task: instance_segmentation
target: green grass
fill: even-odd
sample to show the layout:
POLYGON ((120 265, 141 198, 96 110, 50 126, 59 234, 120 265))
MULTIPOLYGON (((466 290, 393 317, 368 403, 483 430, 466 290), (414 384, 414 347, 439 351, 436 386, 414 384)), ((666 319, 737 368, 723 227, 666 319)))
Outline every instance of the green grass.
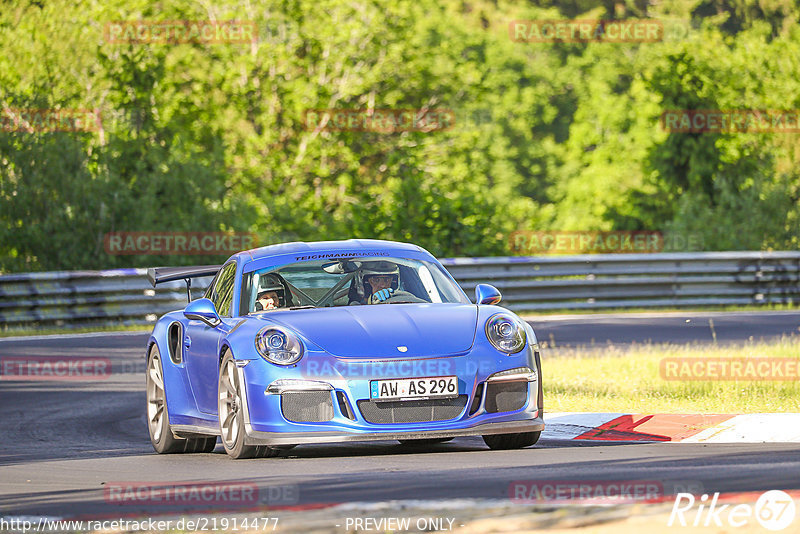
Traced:
POLYGON ((733 357, 748 358, 763 357, 800 359, 800 338, 793 336, 770 342, 750 342, 740 345, 725 346, 707 345, 636 345, 623 348, 611 346, 600 349, 560 349, 549 359, 547 349, 542 355, 545 407, 548 412, 570 411, 657 413, 743 413, 766 412, 800 412, 800 380, 725 381, 669 381, 662 378, 660 372, 660 360, 669 357, 728 358, 733 357))
POLYGON ((597 309, 556 309, 544 311, 539 310, 529 311, 516 311, 518 315, 528 318, 545 317, 553 315, 585 315, 619 313, 678 313, 711 312, 733 312, 737 311, 746 312, 787 311, 800 311, 800 304, 782 304, 774 303, 761 305, 730 305, 708 306, 699 306, 680 308, 662 307, 619 308, 597 309))

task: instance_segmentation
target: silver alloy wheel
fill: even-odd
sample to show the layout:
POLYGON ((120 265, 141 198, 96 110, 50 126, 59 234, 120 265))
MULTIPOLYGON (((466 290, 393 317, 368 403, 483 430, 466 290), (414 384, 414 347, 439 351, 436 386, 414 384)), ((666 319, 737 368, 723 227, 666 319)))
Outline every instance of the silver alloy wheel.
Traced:
POLYGON ((147 375, 146 387, 148 403, 147 411, 148 415, 148 423, 154 442, 158 442, 164 430, 166 401, 165 396, 163 379, 161 371, 160 358, 158 351, 153 351, 148 368, 147 375))
POLYGON ((238 436, 241 416, 242 412, 242 402, 240 392, 239 376, 234 361, 230 359, 225 362, 220 374, 220 381, 218 410, 221 429, 221 436, 227 449, 232 449, 236 444, 238 436))

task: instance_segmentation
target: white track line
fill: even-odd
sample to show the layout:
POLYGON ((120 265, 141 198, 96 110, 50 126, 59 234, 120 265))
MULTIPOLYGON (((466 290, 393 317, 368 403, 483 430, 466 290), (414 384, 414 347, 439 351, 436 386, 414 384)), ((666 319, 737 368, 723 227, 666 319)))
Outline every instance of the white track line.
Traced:
POLYGON ((682 441, 684 443, 800 443, 800 413, 760 413, 739 415, 725 422, 703 431, 682 441))

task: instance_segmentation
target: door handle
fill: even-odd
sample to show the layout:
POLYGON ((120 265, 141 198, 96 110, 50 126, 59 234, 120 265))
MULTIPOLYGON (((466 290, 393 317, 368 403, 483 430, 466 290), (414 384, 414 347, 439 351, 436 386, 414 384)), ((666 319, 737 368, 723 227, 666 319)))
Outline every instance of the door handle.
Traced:
POLYGON ((184 340, 184 346, 187 348, 189 348, 191 344, 191 338, 187 335, 184 340))

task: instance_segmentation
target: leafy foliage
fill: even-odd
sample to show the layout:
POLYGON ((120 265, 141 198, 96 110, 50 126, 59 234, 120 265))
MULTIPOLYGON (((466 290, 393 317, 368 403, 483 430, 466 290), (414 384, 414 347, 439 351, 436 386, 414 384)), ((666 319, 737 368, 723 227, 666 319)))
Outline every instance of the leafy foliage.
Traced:
POLYGON ((528 2, 396 0, 275 0, 205 3, 190 0, 18 1, 0 9, 0 105, 2 109, 99 109, 103 128, 95 132, 52 132, 0 131, 0 271, 22 271, 221 261, 221 257, 113 256, 103 250, 103 236, 109 232, 160 231, 254 232, 261 243, 358 237, 412 241, 441 256, 509 254, 508 234, 516 230, 657 230, 701 234, 707 249, 796 248, 800 231, 800 144, 795 133, 669 133, 659 126, 660 113, 669 109, 800 109, 800 7, 790 0, 709 0, 528 2), (663 41, 654 43, 517 43, 507 31, 512 19, 660 18, 670 30, 663 41), (103 28, 113 20, 253 20, 259 38, 252 44, 114 44, 106 41, 103 28), (306 109, 452 109, 457 120, 450 130, 389 133, 311 130, 303 122, 306 109))

